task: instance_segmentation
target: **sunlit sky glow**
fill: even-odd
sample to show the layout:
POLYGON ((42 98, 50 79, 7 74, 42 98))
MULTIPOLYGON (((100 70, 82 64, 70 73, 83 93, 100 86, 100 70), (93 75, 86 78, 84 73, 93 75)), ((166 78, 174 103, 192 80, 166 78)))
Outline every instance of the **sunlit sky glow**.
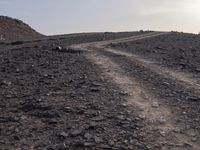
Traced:
POLYGON ((20 19, 29 24, 38 31, 44 34, 58 34, 82 32, 93 32, 116 31, 133 31, 142 29, 147 30, 147 29, 152 30, 169 31, 173 30, 187 32, 191 32, 196 33, 200 32, 200 0, 0 0, 0 15, 5 15, 20 19))

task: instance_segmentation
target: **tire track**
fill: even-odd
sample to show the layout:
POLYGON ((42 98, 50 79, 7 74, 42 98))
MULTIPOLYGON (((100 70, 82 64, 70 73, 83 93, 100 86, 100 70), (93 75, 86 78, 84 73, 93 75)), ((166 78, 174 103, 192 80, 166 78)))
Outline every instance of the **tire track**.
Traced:
POLYGON ((168 68, 159 66, 156 62, 152 62, 146 59, 141 58, 140 56, 105 47, 107 45, 111 43, 118 43, 137 40, 163 35, 169 33, 159 32, 155 32, 151 33, 127 38, 123 38, 115 40, 111 40, 99 42, 86 43, 77 45, 72 45, 71 48, 81 50, 90 51, 89 53, 85 53, 85 57, 89 60, 93 62, 104 70, 105 76, 117 85, 121 90, 126 91, 127 95, 125 104, 137 106, 140 110, 138 115, 145 119, 146 125, 141 131, 147 132, 145 136, 150 137, 152 133, 156 139, 154 139, 155 144, 161 144, 163 150, 166 150, 170 148, 169 143, 173 143, 174 145, 173 149, 177 150, 188 149, 198 150, 200 144, 196 143, 192 143, 192 148, 186 145, 191 145, 190 142, 191 138, 186 134, 176 132, 179 127, 176 123, 176 119, 177 115, 175 110, 163 101, 165 100, 160 99, 153 94, 145 88, 145 85, 141 84, 137 79, 132 76, 130 77, 126 71, 121 68, 118 64, 113 61, 108 57, 98 52, 99 50, 103 49, 103 50, 117 55, 124 56, 130 58, 137 63, 142 66, 149 69, 158 74, 162 77, 171 79, 176 82, 181 83, 184 87, 188 87, 190 89, 194 89, 198 94, 200 89, 199 83, 194 79, 193 79, 187 74, 180 72, 175 71, 168 68))
POLYGON ((91 42, 80 44, 75 44, 70 46, 70 48, 75 49, 84 50, 86 51, 91 50, 87 48, 91 47, 98 47, 107 45, 111 43, 116 44, 116 43, 127 42, 135 40, 139 40, 152 37, 159 36, 165 34, 169 34, 166 32, 150 32, 152 33, 147 33, 140 35, 133 36, 129 37, 116 39, 112 40, 109 40, 97 42, 91 42))
MULTIPOLYGON (((125 105, 133 106, 137 106, 140 110, 138 113, 139 117, 145 119, 146 126, 142 128, 142 132, 145 132, 146 137, 152 136, 148 134, 153 134, 157 135, 156 142, 152 144, 162 144, 162 150, 169 149, 169 143, 174 143, 176 150, 182 150, 185 144, 190 142, 190 138, 184 134, 176 133, 178 126, 175 119, 177 115, 172 108, 165 103, 164 104, 164 100, 160 99, 148 91, 137 79, 133 77, 129 77, 125 71, 117 64, 108 57, 97 53, 87 53, 85 56, 87 59, 93 62, 97 65, 104 71, 104 75, 118 86, 120 90, 124 91, 127 95, 124 102, 125 105), (169 139, 170 136, 173 139, 169 139)), ((192 147, 197 150, 197 147, 192 147)))
POLYGON ((193 90, 196 94, 200 94, 200 85, 199 80, 195 79, 191 77, 192 75, 182 72, 177 71, 166 67, 161 67, 163 66, 158 65, 159 63, 154 61, 153 63, 152 61, 142 58, 140 57, 142 56, 137 55, 127 52, 122 52, 122 51, 109 48, 103 48, 104 51, 110 52, 117 55, 124 56, 125 56, 142 66, 147 68, 151 70, 161 76, 165 78, 168 78, 177 82, 183 86, 187 89, 193 90))

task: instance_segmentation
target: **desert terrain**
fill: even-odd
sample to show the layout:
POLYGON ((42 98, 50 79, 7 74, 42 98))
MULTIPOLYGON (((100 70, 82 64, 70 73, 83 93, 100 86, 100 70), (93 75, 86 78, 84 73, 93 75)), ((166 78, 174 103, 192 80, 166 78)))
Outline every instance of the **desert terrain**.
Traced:
POLYGON ((151 31, 129 32, 111 33, 113 32, 97 33, 84 33, 64 35, 44 36, 33 30, 33 36, 31 32, 28 37, 24 34, 16 32, 16 38, 12 39, 9 32, 4 30, 4 38, 0 42, 0 97, 1 101, 0 106, 0 149, 5 150, 68 150, 96 149, 131 150, 200 150, 200 144, 200 35, 172 32, 155 32, 151 31))

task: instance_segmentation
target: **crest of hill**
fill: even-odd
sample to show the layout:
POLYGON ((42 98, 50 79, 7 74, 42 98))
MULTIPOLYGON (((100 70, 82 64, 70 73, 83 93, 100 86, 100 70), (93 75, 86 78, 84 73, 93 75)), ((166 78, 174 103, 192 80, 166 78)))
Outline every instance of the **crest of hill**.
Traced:
POLYGON ((41 37, 44 36, 33 29, 27 24, 21 21, 22 20, 15 19, 5 16, 0 16, 0 40, 13 40, 24 39, 28 39, 41 37))

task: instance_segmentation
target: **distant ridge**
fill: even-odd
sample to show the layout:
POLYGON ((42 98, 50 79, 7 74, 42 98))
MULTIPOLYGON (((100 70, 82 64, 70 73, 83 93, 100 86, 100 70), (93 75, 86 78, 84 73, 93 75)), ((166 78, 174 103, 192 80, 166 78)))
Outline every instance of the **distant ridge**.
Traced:
POLYGON ((27 24, 20 20, 5 16, 0 16, 0 41, 5 40, 11 40, 26 39, 35 38, 43 36, 43 35, 39 33, 33 29, 27 24))

